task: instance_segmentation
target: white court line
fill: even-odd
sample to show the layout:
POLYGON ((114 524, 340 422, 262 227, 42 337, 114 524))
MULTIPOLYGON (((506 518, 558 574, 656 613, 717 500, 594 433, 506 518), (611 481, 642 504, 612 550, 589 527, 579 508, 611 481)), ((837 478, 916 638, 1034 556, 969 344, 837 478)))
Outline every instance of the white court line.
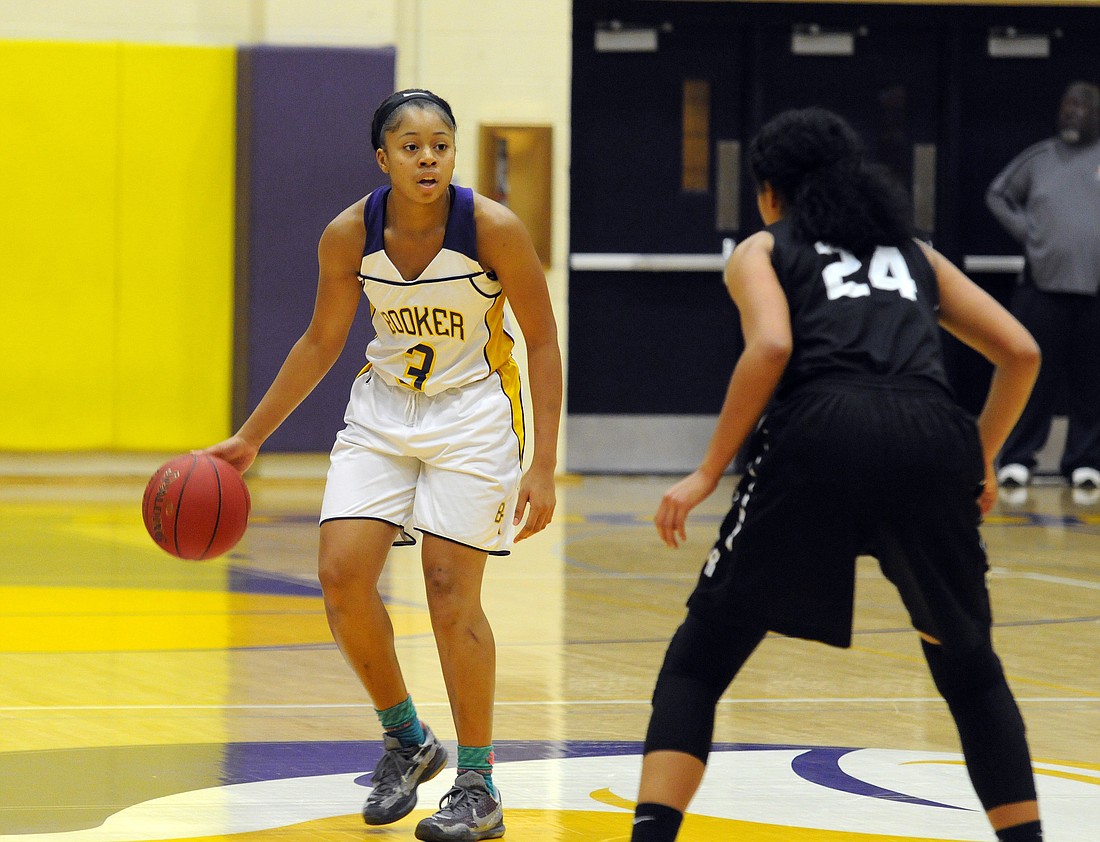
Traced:
MULTIPOLYGON (((371 709, 372 705, 356 703, 330 704, 309 704, 217 705, 95 705, 73 706, 0 706, 0 713, 91 711, 145 711, 196 710, 232 711, 265 710, 320 710, 371 709)), ((828 704, 832 705, 855 704, 916 704, 939 703, 944 700, 938 696, 926 697, 790 698, 722 699, 720 705, 828 704)), ((496 702, 495 707, 572 707, 580 705, 591 706, 650 706, 650 700, 621 699, 617 700, 577 700, 509 701, 496 702)), ((1040 704, 1100 703, 1100 696, 1076 697, 1016 697, 1017 703, 1040 704)), ((449 708, 448 702, 418 702, 417 708, 449 708)))
POLYGON ((1100 590, 1100 582, 1075 579, 1038 573, 1030 573, 1013 571, 998 567, 992 567, 991 572, 998 578, 1017 578, 1056 584, 1061 584, 1073 587, 1079 587, 1089 589, 1100 590))

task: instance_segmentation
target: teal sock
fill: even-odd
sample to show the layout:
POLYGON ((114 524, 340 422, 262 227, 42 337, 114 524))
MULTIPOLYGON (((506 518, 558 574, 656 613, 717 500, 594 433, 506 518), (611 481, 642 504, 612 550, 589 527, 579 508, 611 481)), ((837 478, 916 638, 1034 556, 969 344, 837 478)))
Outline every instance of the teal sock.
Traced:
POLYGON ((376 712, 383 728, 387 734, 398 739, 402 746, 421 745, 425 740, 425 733, 410 695, 405 700, 397 705, 376 712))
POLYGON ((458 748, 457 767, 459 774, 466 771, 475 771, 482 775, 485 779, 491 794, 496 797, 497 793, 492 777, 493 766, 495 758, 492 745, 477 747, 464 746, 460 744, 458 748))

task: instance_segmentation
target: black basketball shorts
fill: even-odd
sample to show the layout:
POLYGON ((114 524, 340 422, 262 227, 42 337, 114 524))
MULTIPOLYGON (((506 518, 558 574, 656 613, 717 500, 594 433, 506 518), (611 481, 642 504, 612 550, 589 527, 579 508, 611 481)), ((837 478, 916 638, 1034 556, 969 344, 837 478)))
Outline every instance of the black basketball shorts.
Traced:
POLYGON ((935 387, 844 383, 805 387, 776 405, 754 433, 747 454, 747 466, 688 605, 692 613, 711 622, 736 625, 761 624, 776 632, 845 647, 851 642, 856 556, 872 555, 898 590, 915 628, 954 648, 967 649, 988 638, 991 616, 985 580, 988 564, 979 530, 980 512, 976 499, 985 469, 974 419, 935 387))

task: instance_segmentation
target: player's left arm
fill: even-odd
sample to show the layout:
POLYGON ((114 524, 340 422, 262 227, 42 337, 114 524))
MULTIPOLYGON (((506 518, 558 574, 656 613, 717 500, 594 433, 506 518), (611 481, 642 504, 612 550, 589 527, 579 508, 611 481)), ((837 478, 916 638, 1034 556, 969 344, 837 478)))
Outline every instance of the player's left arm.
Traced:
POLYGON ((479 262, 498 277, 526 344, 533 427, 531 462, 522 480, 514 520, 516 525, 527 519, 515 539, 519 541, 542 530, 551 521, 556 503, 555 479, 558 433, 562 403, 562 363, 555 318, 543 269, 526 227, 511 210, 480 195, 475 195, 475 216, 478 235, 479 262))
POLYGON ((999 452, 1027 403, 1040 367, 1041 357, 1039 347, 1027 329, 987 292, 983 290, 939 252, 922 243, 921 247, 935 271, 939 290, 939 320, 941 325, 961 341, 985 357, 995 367, 986 399, 977 421, 985 462, 985 483, 979 499, 983 513, 988 513, 996 499, 997 487, 994 465, 999 452))
POLYGON ((704 457, 695 471, 668 489, 663 496, 654 519, 661 538, 669 547, 677 547, 686 537, 686 520, 691 510, 714 491, 722 475, 762 416, 786 368, 793 346, 788 303, 771 262, 771 253, 774 242, 771 232, 761 231, 742 242, 733 252, 725 270, 726 285, 739 313, 745 347, 734 367, 716 426, 704 457))

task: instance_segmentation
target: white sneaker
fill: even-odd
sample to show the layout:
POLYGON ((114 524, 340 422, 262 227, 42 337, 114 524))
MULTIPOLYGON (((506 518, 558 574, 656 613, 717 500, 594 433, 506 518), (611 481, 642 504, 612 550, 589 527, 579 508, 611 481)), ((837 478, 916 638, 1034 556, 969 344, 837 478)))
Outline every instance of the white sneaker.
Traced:
POLYGON ((1021 464, 1017 463, 1011 463, 1001 467, 997 475, 998 484, 1007 487, 1021 487, 1026 486, 1030 483, 1031 473, 1028 468, 1021 464))
POLYGON ((1091 506, 1100 501, 1100 487, 1091 487, 1087 488, 1073 488, 1071 494, 1074 504, 1081 506, 1091 506))
POLYGON ((1085 489, 1100 488, 1100 470, 1090 467, 1083 467, 1073 470, 1071 477, 1071 484, 1076 489, 1085 489))

